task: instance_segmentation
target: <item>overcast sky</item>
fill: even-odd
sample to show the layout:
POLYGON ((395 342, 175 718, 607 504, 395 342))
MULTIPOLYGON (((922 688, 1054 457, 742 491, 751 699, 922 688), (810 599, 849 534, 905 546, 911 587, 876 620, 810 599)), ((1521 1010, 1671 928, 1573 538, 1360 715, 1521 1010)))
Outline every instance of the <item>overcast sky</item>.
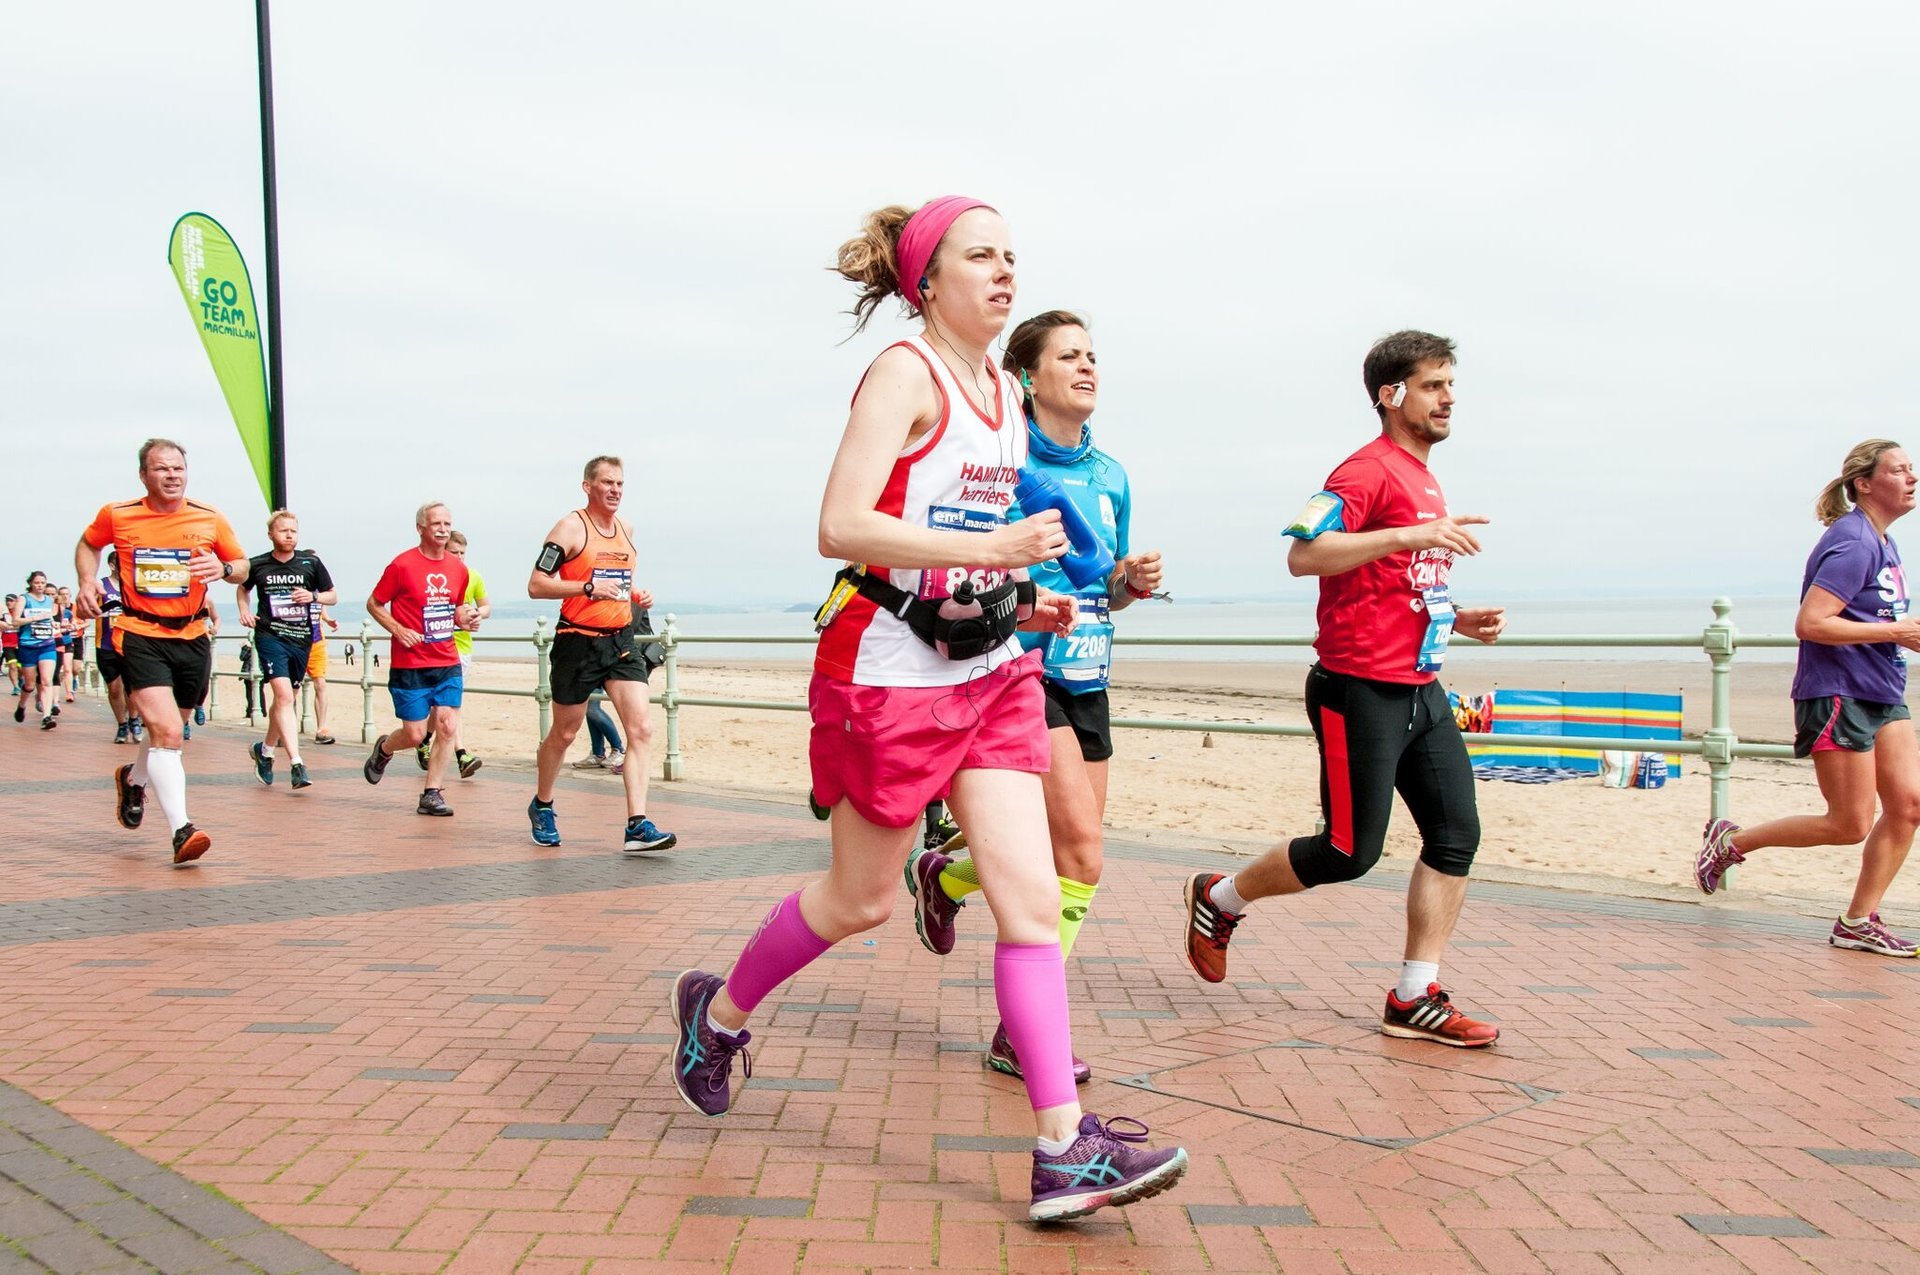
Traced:
MULTIPOLYGON (((814 552, 818 496, 861 369, 908 326, 891 311, 844 345, 853 290, 823 268, 871 207, 968 192, 1003 210, 1020 257, 1017 314, 1070 307, 1089 314, 1104 377, 1095 435, 1132 473, 1136 544, 1163 548, 1175 594, 1308 594, 1285 574, 1278 531, 1338 461, 1376 432, 1359 374, 1367 344, 1395 327, 1428 327, 1460 342, 1455 434, 1433 457, 1454 511, 1491 515, 1484 555, 1454 576, 1461 596, 1794 590, 1813 537, 1812 498, 1857 440, 1913 435, 1916 137, 1920 114, 1910 66, 1920 11, 1897 4, 1528 3, 1280 5, 522 4, 282 1, 273 13, 290 489, 305 535, 354 599, 411 539, 415 505, 446 499, 499 596, 516 592, 548 526, 579 501, 579 465, 597 451, 623 454, 648 583, 663 602, 796 602, 821 593, 831 570, 814 552)), ((102 501, 138 496, 134 450, 150 434, 189 445, 193 496, 224 508, 250 549, 265 549, 264 504, 165 258, 169 227, 189 209, 225 222, 265 291, 252 4, 235 0, 13 6, 0 52, 8 304, 0 313, 0 406, 8 459, 0 570, 10 589, 33 566, 70 580, 72 541, 102 501)))

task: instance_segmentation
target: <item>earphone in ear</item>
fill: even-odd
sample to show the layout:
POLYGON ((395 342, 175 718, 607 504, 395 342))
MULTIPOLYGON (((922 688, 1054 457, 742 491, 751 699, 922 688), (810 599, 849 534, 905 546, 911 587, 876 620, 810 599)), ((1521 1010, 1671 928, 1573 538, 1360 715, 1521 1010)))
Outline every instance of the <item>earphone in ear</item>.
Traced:
POLYGON ((1407 391, 1407 384, 1403 381, 1395 384, 1392 395, 1389 400, 1389 407, 1400 408, 1404 403, 1407 391))
POLYGON ((1023 389, 1029 397, 1032 395, 1033 385, 1028 370, 1023 368, 1020 373, 1020 382, 1023 389))
POLYGON ((918 291, 922 294, 928 293, 930 285, 928 277, 923 274, 920 278, 918 284, 918 291))

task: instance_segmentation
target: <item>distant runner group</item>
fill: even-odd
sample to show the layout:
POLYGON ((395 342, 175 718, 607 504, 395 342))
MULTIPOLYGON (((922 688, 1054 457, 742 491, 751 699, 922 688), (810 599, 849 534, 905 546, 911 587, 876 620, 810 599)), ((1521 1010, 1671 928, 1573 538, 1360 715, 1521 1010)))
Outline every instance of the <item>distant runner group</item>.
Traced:
MULTIPOLYGON (((1145 1124, 1083 1112, 1076 1091, 1093 1069, 1071 1051, 1065 962, 1098 894, 1113 736, 1108 698, 1114 614, 1166 592, 1161 554, 1135 546, 1128 472, 1093 439, 1099 376, 1088 324, 1072 311, 1049 310, 1013 327, 997 365, 991 354, 1013 315, 1016 261, 1006 221, 986 202, 954 196, 875 212, 838 253, 838 271, 859 287, 856 330, 893 297, 923 321, 922 331, 883 350, 860 381, 825 487, 817 531, 822 554, 844 564, 816 618, 820 635, 809 693, 812 806, 832 827, 829 871, 768 909, 725 973, 689 968, 673 982, 672 1083, 691 1109, 721 1117, 748 1079, 749 1020, 768 996, 839 942, 887 922, 904 876, 921 942, 945 957, 969 899, 984 894, 997 931, 991 966, 999 1018, 984 1065, 1024 1082, 1035 1120, 1029 1217, 1054 1222, 1160 1194, 1187 1171, 1185 1149, 1149 1146, 1145 1124)), ((1184 957, 1201 980, 1223 982, 1231 939, 1257 901, 1360 878, 1380 861, 1396 793, 1419 831, 1396 978, 1379 1010, 1382 1034, 1460 1048, 1493 1046, 1500 1030, 1456 1006, 1440 972, 1482 836, 1471 764, 1439 673, 1455 635, 1494 644, 1506 628, 1504 609, 1455 602, 1451 567, 1480 552, 1481 516, 1452 513, 1428 460, 1453 427, 1456 349, 1449 339, 1409 329, 1380 338, 1362 360, 1362 383, 1379 433, 1338 465, 1285 531, 1289 571, 1319 580, 1318 631, 1304 699, 1319 754, 1320 830, 1285 841, 1235 872, 1195 872, 1183 883, 1184 957)), ((140 449, 141 499, 103 506, 80 540, 70 612, 37 571, 6 611, 21 705, 56 725, 62 637, 99 618, 101 668, 125 694, 120 728, 141 750, 114 774, 119 822, 140 827, 150 792, 170 826, 175 864, 193 863, 211 843, 189 818, 181 742, 210 672, 207 587, 235 583, 271 695, 266 736, 249 749, 256 777, 270 785, 282 749, 293 789, 309 786, 293 705, 337 585, 285 509, 269 519, 272 550, 249 559, 219 512, 187 499, 185 449, 157 438, 140 449)), ((1830 935, 1835 946, 1911 958, 1917 949, 1882 923, 1878 908, 1920 825, 1920 750, 1904 704, 1907 651, 1920 649, 1891 523, 1913 509, 1920 480, 1897 444, 1873 439, 1854 449, 1818 504, 1823 534, 1802 580, 1795 752, 1812 758, 1828 811, 1747 827, 1711 821, 1693 866, 1700 890, 1714 893, 1730 868, 1763 847, 1867 843, 1857 891, 1830 935)), ((553 726, 542 743, 527 818, 536 846, 562 844, 554 781, 598 691, 611 703, 631 752, 644 757, 651 738, 646 608, 618 457, 595 456, 583 471, 584 505, 554 523, 528 577, 528 596, 561 604, 552 660, 553 726)), ((388 674, 397 726, 374 741, 363 774, 376 785, 399 752, 415 749, 426 774, 416 810, 444 818, 446 770, 470 776, 481 762, 460 745, 463 646, 491 609, 445 503, 417 509, 418 542, 386 565, 366 609, 392 638, 388 674)), ((647 813, 647 766, 625 765, 623 851, 647 854, 677 844, 647 813)))

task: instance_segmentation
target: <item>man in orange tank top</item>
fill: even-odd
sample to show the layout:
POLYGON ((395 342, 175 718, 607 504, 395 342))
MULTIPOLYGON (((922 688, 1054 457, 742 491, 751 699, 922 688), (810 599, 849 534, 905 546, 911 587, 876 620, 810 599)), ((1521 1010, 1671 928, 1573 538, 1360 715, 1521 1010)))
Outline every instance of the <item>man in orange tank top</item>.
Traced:
POLYGON ((534 844, 549 847, 561 844, 552 800, 554 783, 567 751, 584 722, 587 702, 595 691, 604 691, 628 736, 628 761, 623 771, 628 816, 623 835, 623 849, 630 854, 668 849, 677 843, 674 835, 658 828, 646 815, 647 767, 652 729, 645 642, 638 634, 639 618, 654 601, 650 591, 633 589, 636 555, 630 526, 617 516, 624 488, 624 468, 618 457, 597 456, 585 465, 582 488, 588 498, 586 507, 566 515, 550 532, 528 581, 529 598, 561 600, 561 616, 551 655, 552 725, 539 750, 537 788, 528 810, 534 844))
POLYGON ((149 439, 139 450, 140 477, 147 491, 142 500, 105 504, 81 537, 74 557, 79 580, 75 614, 84 620, 100 616, 105 601, 99 574, 103 549, 113 548, 122 609, 113 629, 131 710, 145 720, 147 733, 135 762, 115 769, 118 820, 125 828, 137 828, 144 818, 146 790, 151 787, 171 827, 174 866, 190 864, 211 848, 211 838, 188 819, 185 773, 181 754, 185 717, 203 698, 211 669, 207 587, 218 580, 238 585, 248 578, 249 561, 223 514, 186 498, 187 469, 184 449, 168 439, 149 439))

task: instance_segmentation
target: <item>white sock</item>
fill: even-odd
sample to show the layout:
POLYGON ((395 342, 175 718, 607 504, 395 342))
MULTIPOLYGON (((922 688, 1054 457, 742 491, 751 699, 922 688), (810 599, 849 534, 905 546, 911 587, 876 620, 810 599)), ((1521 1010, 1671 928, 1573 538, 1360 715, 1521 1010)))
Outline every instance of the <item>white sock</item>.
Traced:
POLYGON ((149 782, 149 775, 147 763, 151 744, 149 735, 143 733, 128 779, 131 784, 143 786, 149 782))
POLYGON ((710 1008, 707 1014, 707 1024, 711 1032, 725 1039, 731 1040, 737 1038, 739 1033, 720 1024, 713 1018, 710 1008))
POLYGON ((1856 918, 1843 916, 1843 920, 1844 924, 1851 928, 1856 928, 1866 925, 1869 919, 1868 917, 1862 917, 1856 918))
POLYGON ((288 758, 291 765, 303 765, 303 760, 296 750, 289 749, 288 758))
POLYGON ((1241 897, 1235 888, 1235 876, 1228 876, 1215 884, 1208 892, 1208 898, 1216 907, 1225 912, 1236 915, 1244 914, 1249 906, 1249 901, 1241 897))
POLYGON ((1038 1149, 1041 1153, 1052 1157, 1063 1156, 1077 1138, 1077 1133, 1064 1139, 1058 1140, 1051 1140, 1044 1137, 1037 1137, 1036 1141, 1038 1149))
POLYGON ((1403 1003, 1411 1002, 1426 994, 1429 985, 1438 981, 1439 967, 1437 963, 1408 960, 1403 960, 1398 984, 1395 990, 1396 997, 1403 1003))
POLYGON ((177 749, 152 748, 147 756, 147 766, 151 788, 173 831, 177 831, 188 822, 185 775, 181 752, 177 749))
POLYGON ((264 758, 271 759, 274 755, 274 747, 270 744, 263 743, 261 747, 261 753, 264 758))

